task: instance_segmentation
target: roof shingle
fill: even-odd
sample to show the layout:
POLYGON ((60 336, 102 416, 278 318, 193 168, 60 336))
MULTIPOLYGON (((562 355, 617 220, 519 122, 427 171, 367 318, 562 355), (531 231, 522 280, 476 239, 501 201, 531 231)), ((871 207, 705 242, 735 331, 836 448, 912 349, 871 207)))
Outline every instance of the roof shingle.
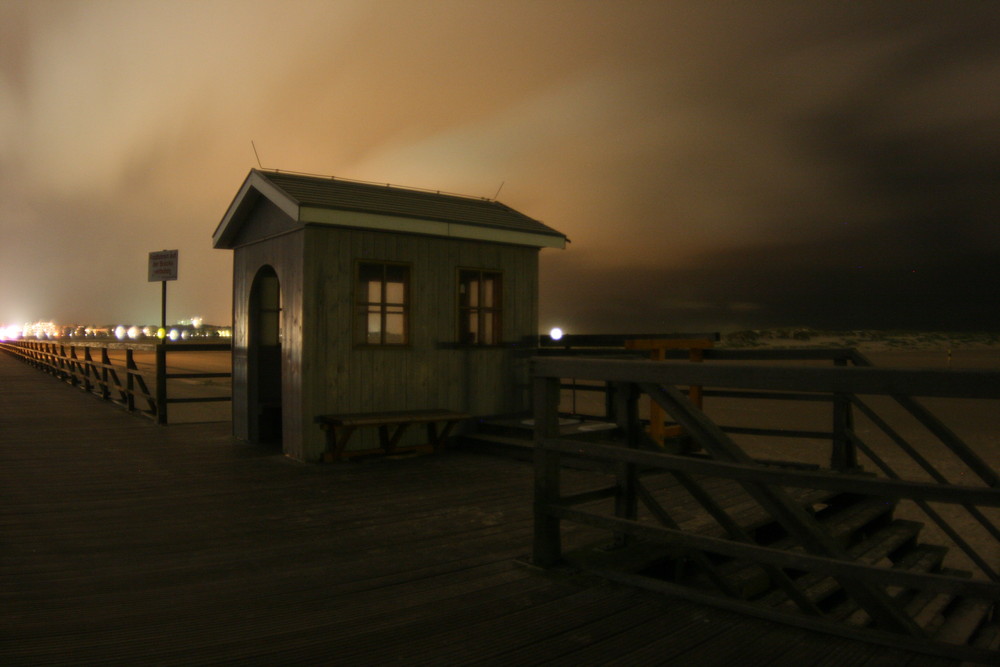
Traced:
POLYGON ((302 206, 353 211, 476 225, 566 238, 563 234, 497 201, 435 192, 331 178, 271 171, 253 170, 302 206))

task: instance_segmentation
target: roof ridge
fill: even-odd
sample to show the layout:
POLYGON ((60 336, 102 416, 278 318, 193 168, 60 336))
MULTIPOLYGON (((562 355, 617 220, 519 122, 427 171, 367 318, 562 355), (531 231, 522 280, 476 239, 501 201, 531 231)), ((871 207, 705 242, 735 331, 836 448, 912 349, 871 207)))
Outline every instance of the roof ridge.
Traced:
POLYGON ((418 187, 401 185, 384 182, 379 182, 329 175, 268 168, 259 168, 254 170, 265 174, 286 175, 295 176, 355 184, 389 188, 406 191, 447 196, 476 201, 495 203, 505 207, 510 208, 498 200, 493 198, 418 187))

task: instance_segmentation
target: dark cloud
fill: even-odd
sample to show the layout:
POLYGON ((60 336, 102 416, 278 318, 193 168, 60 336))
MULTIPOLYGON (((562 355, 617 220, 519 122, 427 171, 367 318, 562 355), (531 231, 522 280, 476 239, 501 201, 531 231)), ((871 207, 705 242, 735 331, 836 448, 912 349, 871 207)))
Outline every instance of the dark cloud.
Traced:
POLYGON ((560 325, 569 330, 614 332, 726 330, 775 326, 806 326, 824 329, 905 329, 991 331, 1000 329, 1000 280, 995 247, 962 244, 961 249, 935 253, 936 223, 932 222, 913 236, 900 235, 900 228, 889 224, 862 234, 850 233, 814 241, 775 241, 702 256, 688 268, 616 266, 549 256, 545 259, 543 300, 544 326, 560 325))

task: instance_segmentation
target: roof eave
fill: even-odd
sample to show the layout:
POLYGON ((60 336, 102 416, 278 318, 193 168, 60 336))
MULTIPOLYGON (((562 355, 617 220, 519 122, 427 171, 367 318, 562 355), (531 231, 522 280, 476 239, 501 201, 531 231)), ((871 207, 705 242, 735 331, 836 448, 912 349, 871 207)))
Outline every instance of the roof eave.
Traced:
POLYGON ((560 233, 549 234, 450 221, 437 220, 322 207, 301 206, 300 221, 306 224, 312 224, 413 234, 457 239, 483 241, 535 247, 565 248, 567 238, 560 233))
POLYGON ((213 248, 233 249, 233 243, 248 214, 261 194, 294 220, 299 221, 300 213, 300 204, 268 179, 256 169, 252 169, 234 198, 213 234, 213 248))

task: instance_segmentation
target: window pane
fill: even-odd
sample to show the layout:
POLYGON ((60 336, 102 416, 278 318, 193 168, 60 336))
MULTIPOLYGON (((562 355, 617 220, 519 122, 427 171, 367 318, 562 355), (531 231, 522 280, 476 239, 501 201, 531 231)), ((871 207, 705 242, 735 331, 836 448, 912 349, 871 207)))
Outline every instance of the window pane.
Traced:
POLYGON ((364 263, 358 264, 358 278, 360 283, 381 282, 383 278, 383 273, 382 266, 378 264, 364 263))
POLYGON ((405 301, 405 285, 401 282, 390 282, 386 284, 386 303, 399 304, 403 304, 405 301))
POLYGON ((375 345, 394 344, 405 344, 407 340, 407 298, 409 271, 408 266, 366 262, 358 264, 358 281, 357 292, 358 306, 357 341, 375 345))
POLYGON ((459 342, 466 344, 481 344, 485 345, 500 344, 500 326, 502 303, 502 274, 498 272, 488 272, 472 270, 461 270, 459 274, 459 286, 458 303, 459 309, 458 326, 459 342))
POLYGON ((478 311, 469 311, 465 317, 465 325, 464 338, 463 342, 469 344, 476 344, 480 342, 479 337, 479 324, 478 311))
POLYGON ((359 265, 358 270, 358 299, 360 303, 378 303, 381 299, 382 267, 376 264, 368 264, 364 263, 359 265))
POLYGON ((477 277, 468 281, 468 305, 471 307, 478 307, 480 303, 480 283, 477 277))
POLYGON ((497 282, 495 275, 488 274, 484 274, 483 278, 482 295, 482 303, 483 307, 488 308, 494 307, 497 282))
POLYGON ((405 322, 403 313, 386 313, 386 330, 385 343, 398 344, 402 344, 406 342, 405 331, 405 322))
POLYGON ((362 287, 362 299, 364 303, 377 303, 381 301, 381 282, 366 282, 362 287))
POLYGON ((388 282, 406 283, 408 276, 408 267, 401 265, 384 265, 385 279, 388 282))
POLYGON ((474 278, 475 274, 474 272, 464 271, 460 271, 459 276, 459 308, 468 308, 471 304, 471 293, 470 284, 474 278))
POLYGON ((367 314, 366 343, 377 344, 381 342, 382 325, 381 324, 381 312, 378 310, 369 310, 367 314))
POLYGON ((493 345, 499 343, 499 314, 495 312, 491 311, 483 313, 483 325, 482 344, 493 345))

